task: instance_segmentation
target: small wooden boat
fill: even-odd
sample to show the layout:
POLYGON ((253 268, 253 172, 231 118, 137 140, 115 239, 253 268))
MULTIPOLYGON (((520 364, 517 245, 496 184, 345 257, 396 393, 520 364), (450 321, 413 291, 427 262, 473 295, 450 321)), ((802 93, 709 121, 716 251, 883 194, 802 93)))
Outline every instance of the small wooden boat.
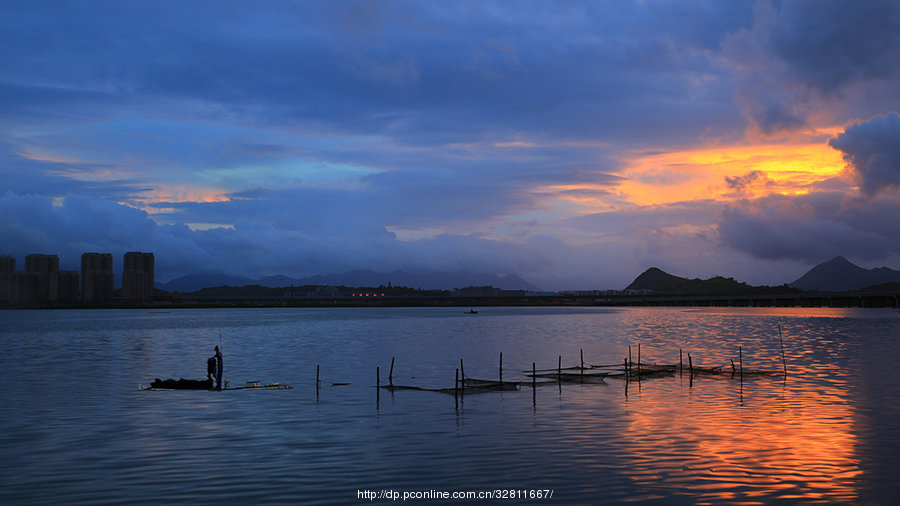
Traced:
MULTIPOLYGON (((139 386, 139 390, 152 391, 197 390, 215 391, 213 380, 194 380, 181 378, 177 380, 171 379, 161 380, 158 378, 148 386, 139 386)), ((274 383, 263 385, 256 381, 248 383, 242 387, 229 388, 227 384, 221 391, 242 390, 271 390, 292 389, 292 385, 274 383)))

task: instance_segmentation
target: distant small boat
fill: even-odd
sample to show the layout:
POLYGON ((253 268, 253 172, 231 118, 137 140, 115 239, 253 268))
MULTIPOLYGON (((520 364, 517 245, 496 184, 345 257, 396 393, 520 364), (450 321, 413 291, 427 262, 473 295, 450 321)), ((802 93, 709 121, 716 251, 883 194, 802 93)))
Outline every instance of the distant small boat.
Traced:
POLYGON ((478 311, 474 310, 475 309, 470 309, 469 311, 464 314, 478 314, 478 311))

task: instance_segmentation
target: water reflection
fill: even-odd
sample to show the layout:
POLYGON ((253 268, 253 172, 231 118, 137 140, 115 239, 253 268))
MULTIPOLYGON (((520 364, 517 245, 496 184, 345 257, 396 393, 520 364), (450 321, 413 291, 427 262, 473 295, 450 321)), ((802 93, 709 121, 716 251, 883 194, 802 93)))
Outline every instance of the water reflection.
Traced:
POLYGON ((653 490, 666 489, 667 494, 689 493, 699 504, 721 501, 744 504, 762 504, 773 498, 811 502, 852 502, 856 500, 855 478, 861 474, 852 409, 845 384, 839 379, 825 383, 805 378, 810 371, 799 370, 787 381, 772 377, 744 379, 742 395, 739 379, 727 377, 695 377, 691 388, 687 377, 670 379, 663 378, 642 382, 640 390, 633 388, 625 415, 627 422, 623 431, 622 454, 632 479, 638 486, 653 490))

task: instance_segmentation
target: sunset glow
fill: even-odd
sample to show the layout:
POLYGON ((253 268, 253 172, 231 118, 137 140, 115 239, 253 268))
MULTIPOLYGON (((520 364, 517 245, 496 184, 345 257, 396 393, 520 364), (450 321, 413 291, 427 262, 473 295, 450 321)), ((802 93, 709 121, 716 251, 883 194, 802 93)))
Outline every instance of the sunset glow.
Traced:
POLYGON ((756 198, 771 194, 800 195, 809 193, 815 183, 842 176, 845 164, 840 153, 824 143, 813 144, 765 145, 741 145, 662 153, 639 154, 627 159, 620 174, 625 180, 617 189, 622 198, 639 205, 654 205, 702 199, 731 200, 738 198, 756 198))

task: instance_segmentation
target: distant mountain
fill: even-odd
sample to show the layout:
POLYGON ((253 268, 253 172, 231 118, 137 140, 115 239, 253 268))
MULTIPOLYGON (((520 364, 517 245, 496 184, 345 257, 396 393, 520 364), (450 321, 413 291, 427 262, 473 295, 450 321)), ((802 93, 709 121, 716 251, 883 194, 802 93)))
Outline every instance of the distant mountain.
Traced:
POLYGON ((813 268, 790 285, 803 290, 836 291, 843 291, 856 290, 888 283, 900 283, 900 271, 893 270, 886 267, 867 269, 855 265, 842 256, 838 256, 813 268))
POLYGON ((625 290, 651 290, 656 292, 663 291, 685 290, 692 282, 691 280, 669 274, 656 267, 651 267, 637 277, 625 290))
POLYGON ((355 270, 340 274, 320 275, 297 279, 284 276, 271 276, 255 280, 250 278, 216 273, 193 274, 180 277, 165 283, 156 285, 161 289, 172 292, 193 292, 207 287, 259 285, 272 288, 292 286, 316 285, 362 287, 374 287, 391 285, 425 289, 450 289, 471 286, 489 286, 509 290, 540 291, 538 287, 515 275, 500 276, 489 274, 462 272, 411 273, 400 271, 385 273, 363 270, 355 270))
POLYGON ((448 289, 461 288, 469 286, 489 286, 509 290, 520 290, 539 291, 538 287, 515 275, 500 276, 489 274, 458 271, 454 272, 449 271, 426 273, 410 273, 403 271, 395 271, 384 273, 362 270, 355 270, 343 274, 314 276, 301 279, 299 284, 341 286, 372 287, 391 284, 395 286, 405 286, 413 288, 430 289, 448 289))
POLYGON ((669 274, 655 267, 654 267, 647 270, 636 278, 625 290, 650 290, 657 294, 698 295, 728 295, 762 293, 775 293, 791 290, 784 287, 753 286, 733 279, 718 276, 704 280, 683 278, 669 274))
POLYGON ((229 286, 243 286, 259 283, 247 277, 232 276, 221 273, 199 273, 182 276, 166 283, 156 283, 157 287, 170 292, 192 292, 206 287, 229 286))

